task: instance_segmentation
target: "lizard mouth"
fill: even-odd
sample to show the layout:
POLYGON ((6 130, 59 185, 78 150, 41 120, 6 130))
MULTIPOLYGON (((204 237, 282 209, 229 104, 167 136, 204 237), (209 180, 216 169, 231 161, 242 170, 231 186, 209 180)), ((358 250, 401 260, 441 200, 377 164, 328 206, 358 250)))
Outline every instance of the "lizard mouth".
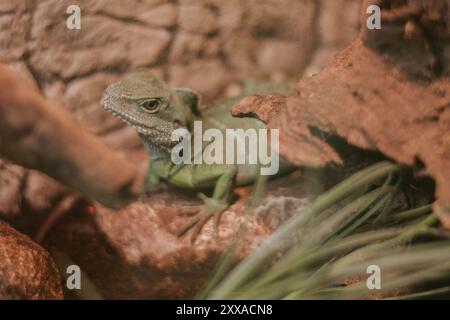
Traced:
POLYGON ((170 141, 167 147, 171 147, 175 145, 181 141, 183 137, 178 137, 177 136, 178 140, 171 141, 171 134, 167 134, 172 132, 175 128, 168 126, 162 126, 160 122, 158 126, 152 126, 152 127, 142 124, 140 120, 136 117, 128 112, 112 107, 104 100, 103 105, 104 109, 109 112, 122 121, 131 126, 135 128, 138 133, 143 135, 151 137, 157 135, 159 138, 164 137, 168 138, 163 140, 170 141))

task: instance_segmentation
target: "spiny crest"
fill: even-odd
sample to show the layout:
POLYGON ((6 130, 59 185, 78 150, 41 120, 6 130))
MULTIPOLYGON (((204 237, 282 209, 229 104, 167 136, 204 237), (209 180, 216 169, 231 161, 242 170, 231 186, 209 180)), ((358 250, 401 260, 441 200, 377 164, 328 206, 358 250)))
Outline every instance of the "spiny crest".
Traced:
POLYGON ((170 94, 170 87, 162 80, 148 71, 139 71, 128 74, 125 78, 118 82, 113 84, 109 85, 106 91, 107 94, 116 95, 123 95, 131 97, 168 97, 170 94))

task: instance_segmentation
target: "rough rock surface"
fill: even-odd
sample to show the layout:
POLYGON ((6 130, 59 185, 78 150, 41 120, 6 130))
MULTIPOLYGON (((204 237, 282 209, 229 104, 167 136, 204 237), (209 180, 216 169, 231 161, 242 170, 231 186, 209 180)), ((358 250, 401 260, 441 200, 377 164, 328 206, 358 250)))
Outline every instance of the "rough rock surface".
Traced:
POLYGON ((0 190, 3 190, 0 194, 0 217, 4 218, 6 217, 11 218, 19 216, 21 212, 20 204, 24 195, 22 190, 24 181, 25 171, 22 167, 8 163, 0 159, 0 190))
MULTIPOLYGON (((177 190, 162 190, 117 212, 96 205, 94 211, 90 204, 80 203, 73 211, 58 222, 43 244, 66 254, 73 260, 90 279, 97 294, 106 299, 186 299, 193 298, 208 278, 221 255, 227 250, 243 219, 248 212, 246 205, 250 188, 242 188, 238 190, 241 198, 222 214, 217 234, 212 220, 207 223, 192 246, 189 233, 180 238, 176 234, 189 220, 189 216, 180 214, 180 206, 200 204, 194 197, 177 190)), ((236 257, 236 261, 241 259, 253 250, 282 223, 294 214, 300 214, 316 191, 321 192, 322 183, 308 185, 296 175, 270 182, 267 193, 249 223, 249 230, 236 257)), ((90 296, 93 292, 83 292, 84 288, 78 295, 90 296)), ((66 292, 66 296, 71 297, 74 292, 66 292)))
POLYGON ((0 300, 11 299, 62 299, 63 297, 59 274, 55 264, 47 251, 42 248, 33 242, 26 236, 18 232, 5 223, 0 220, 0 300))
MULTIPOLYGON (((369 30, 363 25, 360 36, 350 47, 339 54, 332 63, 316 76, 302 79, 295 90, 287 98, 283 107, 276 103, 279 99, 273 96, 246 98, 235 107, 234 114, 255 114, 266 120, 273 104, 282 111, 268 121, 271 128, 280 128, 280 152, 293 162, 302 165, 322 166, 329 163, 341 163, 340 155, 325 141, 315 134, 315 128, 325 133, 344 137, 349 143, 362 148, 377 150, 401 163, 409 165, 424 165, 427 171, 437 182, 436 196, 440 205, 450 204, 450 94, 449 70, 450 60, 447 54, 450 47, 450 32, 449 28, 450 2, 437 0, 427 2, 407 1, 379 2, 383 9, 382 30, 369 30)), ((450 218, 443 216, 442 222, 450 228, 450 218)), ((367 16, 364 10, 360 16, 364 23, 367 16)))
MULTIPOLYGON (((109 145, 123 152, 129 160, 137 165, 145 166, 147 162, 136 133, 100 107, 100 101, 104 88, 127 72, 139 68, 150 69, 173 85, 190 87, 200 92, 205 102, 238 92, 245 80, 254 78, 297 79, 304 73, 318 72, 335 52, 347 45, 357 31, 359 0, 335 0, 347 9, 339 13, 339 6, 333 7, 328 0, 226 0, 135 0, 37 1, 0 1, 0 59, 11 65, 35 87, 40 88, 47 97, 70 111, 84 128, 101 137, 109 145), (83 29, 70 31, 65 28, 67 5, 80 3, 83 29), (345 24, 344 31, 336 32, 336 25, 345 24), (338 12, 341 18, 332 20, 338 12), (198 13, 206 18, 198 20, 198 13)), ((187 242, 177 242, 171 229, 166 231, 165 223, 178 226, 182 221, 175 222, 155 215, 156 210, 172 213, 180 203, 173 200, 168 207, 163 193, 161 201, 138 203, 117 216, 98 209, 93 218, 79 202, 56 226, 47 236, 45 246, 59 248, 80 266, 105 298, 191 297, 201 284, 228 240, 236 223, 232 221, 241 207, 237 204, 231 213, 224 213, 221 240, 208 251, 204 242, 210 240, 208 231, 198 253, 188 249, 187 242), (173 247, 162 251, 163 257, 152 256, 155 238, 148 230, 139 229, 140 224, 152 230, 162 227, 162 236, 173 247), (192 286, 184 287, 185 275, 179 271, 185 267, 193 279, 192 286), (184 257, 193 257, 180 267, 184 257), (172 253, 180 260, 169 259, 172 253)), ((52 180, 36 172, 22 169, 6 162, 0 165, 1 204, 0 215, 20 229, 34 236, 45 216, 62 203, 68 192, 52 180)), ((286 199, 284 195, 275 199, 279 207, 271 205, 270 209, 281 213, 255 224, 254 238, 243 253, 247 252, 266 236, 271 228, 284 221, 285 205, 299 204, 295 197, 286 199)))
MULTIPOLYGON (((50 0, 38 1, 0 1, 0 59, 13 67, 34 87, 41 88, 46 96, 71 112, 85 129, 102 137, 107 144, 130 155, 131 151, 142 147, 135 131, 101 108, 100 101, 105 87, 133 69, 143 67, 150 69, 173 85, 188 86, 200 92, 205 102, 215 98, 237 93, 244 80, 260 77, 291 78, 298 79, 302 72, 313 73, 324 67, 333 54, 348 44, 357 32, 359 0, 314 1, 310 0, 254 0, 250 1, 186 0, 173 1, 163 0, 128 1, 108 0, 80 2, 82 13, 82 29, 70 31, 65 28, 67 6, 75 2, 50 0), (201 20, 188 15, 198 9, 210 17, 215 16, 215 21, 204 21, 201 27, 211 31, 197 30, 192 25, 201 20)), ((1 168, 2 197, 7 198, 0 208, 1 216, 18 216, 23 209, 42 208, 42 199, 27 197, 24 206, 22 190, 33 190, 27 171, 21 173, 21 179, 12 180, 10 172, 19 170, 4 163, 1 168)), ((50 191, 45 193, 52 199, 59 199, 60 195, 49 195, 50 191)))

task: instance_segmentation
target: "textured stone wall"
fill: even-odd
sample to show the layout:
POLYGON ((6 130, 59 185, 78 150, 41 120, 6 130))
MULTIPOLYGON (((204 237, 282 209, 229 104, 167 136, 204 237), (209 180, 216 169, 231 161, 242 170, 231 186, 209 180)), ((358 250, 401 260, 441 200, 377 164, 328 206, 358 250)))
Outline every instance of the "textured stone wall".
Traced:
POLYGON ((34 79, 48 97, 57 101, 72 111, 84 127, 98 135, 112 135, 108 141, 119 147, 130 143, 127 138, 133 138, 133 133, 116 133, 122 125, 98 106, 104 87, 128 71, 140 68, 150 68, 174 85, 190 87, 201 92, 205 101, 235 93, 244 79, 263 77, 290 78, 298 79, 304 72, 311 73, 316 72, 328 62, 332 55, 348 43, 357 32, 359 0, 320 1, 308 0, 136 0, 86 0, 82 1, 66 0, 16 0, 0 2, 0 58, 12 63, 25 74, 34 79), (81 9, 81 30, 68 30, 65 26, 67 16, 66 9, 69 4, 78 4, 81 9))

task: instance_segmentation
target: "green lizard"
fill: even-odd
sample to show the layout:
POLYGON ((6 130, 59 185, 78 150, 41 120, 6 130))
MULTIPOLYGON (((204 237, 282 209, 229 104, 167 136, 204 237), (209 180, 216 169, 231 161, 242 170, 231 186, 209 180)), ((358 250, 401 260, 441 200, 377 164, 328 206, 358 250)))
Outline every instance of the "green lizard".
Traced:
MULTIPOLYGON (((180 236, 195 226, 191 239, 195 240, 196 235, 201 231, 203 225, 214 215, 217 227, 219 216, 231 204, 234 186, 251 184, 257 176, 258 164, 189 164, 175 165, 171 159, 171 151, 181 141, 172 139, 174 130, 184 127, 192 133, 194 121, 201 120, 203 129, 216 128, 223 132, 227 129, 262 129, 266 128, 265 124, 257 119, 251 118, 236 118, 232 117, 229 110, 237 101, 239 97, 217 103, 201 112, 198 107, 199 99, 198 95, 190 89, 180 88, 170 89, 168 85, 160 79, 149 72, 139 71, 128 75, 122 80, 107 87, 102 103, 105 109, 136 129, 151 157, 149 173, 146 183, 146 189, 150 189, 156 186, 161 180, 180 188, 195 190, 200 190, 213 187, 213 195, 209 198, 200 193, 204 205, 185 208, 185 211, 198 212, 180 232, 180 236)), ((293 168, 281 159, 279 173, 287 172, 293 168)), ((247 152, 250 144, 246 143, 247 152)))

